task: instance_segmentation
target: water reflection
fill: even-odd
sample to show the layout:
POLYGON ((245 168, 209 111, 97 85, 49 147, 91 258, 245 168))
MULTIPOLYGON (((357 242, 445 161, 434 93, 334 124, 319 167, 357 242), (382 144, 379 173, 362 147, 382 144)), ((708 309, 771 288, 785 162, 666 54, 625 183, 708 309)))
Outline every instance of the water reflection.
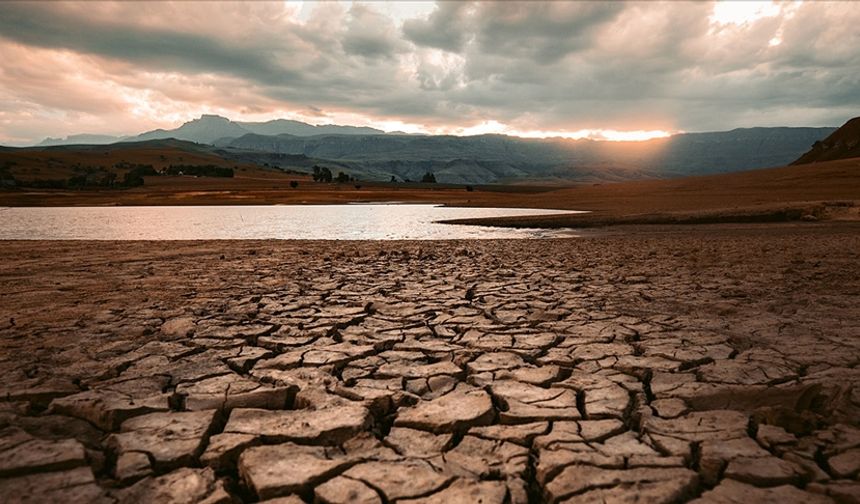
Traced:
POLYGON ((183 240, 228 239, 414 240, 457 239, 533 238, 571 236, 570 230, 511 229, 475 226, 441 224, 435 221, 448 219, 571 213, 557 210, 497 208, 473 208, 445 207, 423 204, 364 204, 346 205, 213 206, 3 208, 0 212, 0 239, 83 240, 183 240))

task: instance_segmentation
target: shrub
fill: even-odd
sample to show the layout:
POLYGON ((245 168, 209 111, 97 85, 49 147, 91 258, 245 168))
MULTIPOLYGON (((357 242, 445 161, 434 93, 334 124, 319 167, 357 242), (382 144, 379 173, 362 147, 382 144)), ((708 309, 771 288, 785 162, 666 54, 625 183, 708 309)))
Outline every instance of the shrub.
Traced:
POLYGON ((296 189, 299 185, 298 181, 292 180, 289 184, 291 188, 296 189))

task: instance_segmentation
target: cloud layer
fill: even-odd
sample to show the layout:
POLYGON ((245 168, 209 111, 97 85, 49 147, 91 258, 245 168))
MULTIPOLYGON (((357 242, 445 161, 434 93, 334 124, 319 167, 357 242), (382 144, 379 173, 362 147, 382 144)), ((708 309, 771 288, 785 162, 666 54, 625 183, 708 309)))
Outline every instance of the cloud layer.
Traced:
POLYGON ((466 133, 492 131, 530 134, 644 130, 699 131, 758 125, 838 125, 860 111, 860 10, 850 2, 758 4, 573 2, 395 4, 323 3, 91 3, 1 3, 0 11, 0 143, 19 144, 80 132, 122 134, 158 127, 171 127, 204 113, 220 113, 236 119, 253 120, 287 117, 318 123, 335 122, 411 131, 466 133))

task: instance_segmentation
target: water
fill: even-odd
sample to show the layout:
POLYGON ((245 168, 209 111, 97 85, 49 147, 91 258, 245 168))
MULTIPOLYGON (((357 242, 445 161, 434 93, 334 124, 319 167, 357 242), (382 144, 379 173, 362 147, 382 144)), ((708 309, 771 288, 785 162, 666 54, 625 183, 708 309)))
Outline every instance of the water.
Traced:
POLYGON ((69 240, 176 240, 243 239, 400 240, 530 238, 573 236, 571 230, 515 229, 475 226, 442 224, 435 221, 448 219, 574 213, 556 210, 531 209, 446 207, 424 204, 363 204, 345 205, 210 206, 0 208, 0 239, 69 240))

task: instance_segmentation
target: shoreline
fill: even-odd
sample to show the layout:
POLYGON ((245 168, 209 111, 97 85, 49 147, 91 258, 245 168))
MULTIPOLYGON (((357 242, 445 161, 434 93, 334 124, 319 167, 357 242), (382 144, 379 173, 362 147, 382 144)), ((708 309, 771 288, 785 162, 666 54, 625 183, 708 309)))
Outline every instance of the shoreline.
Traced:
POLYGON ((508 217, 452 219, 439 222, 453 224, 479 225, 518 228, 586 228, 640 225, 677 225, 681 226, 714 224, 781 223, 795 222, 840 221, 860 221, 860 201, 799 202, 789 206, 721 209, 706 211, 672 212, 647 214, 622 214, 614 215, 598 211, 568 215, 516 216, 508 217))
POLYGON ((187 245, 271 244, 298 244, 373 245, 377 244, 398 245, 407 245, 458 244, 500 242, 514 242, 572 240, 623 236, 642 237, 668 235, 686 236, 712 233, 734 235, 761 235, 764 239, 774 233, 796 232, 801 233, 823 233, 856 230, 860 233, 860 220, 826 220, 811 222, 797 221, 737 222, 732 221, 699 223, 693 225, 654 222, 646 224, 632 223, 620 223, 616 225, 586 226, 579 228, 550 227, 529 229, 568 230, 576 236, 504 237, 476 238, 389 239, 253 238, 213 238, 155 239, 81 239, 73 238, 51 239, 34 238, 14 239, 0 239, 0 243, 65 244, 114 244, 167 243, 187 245))

